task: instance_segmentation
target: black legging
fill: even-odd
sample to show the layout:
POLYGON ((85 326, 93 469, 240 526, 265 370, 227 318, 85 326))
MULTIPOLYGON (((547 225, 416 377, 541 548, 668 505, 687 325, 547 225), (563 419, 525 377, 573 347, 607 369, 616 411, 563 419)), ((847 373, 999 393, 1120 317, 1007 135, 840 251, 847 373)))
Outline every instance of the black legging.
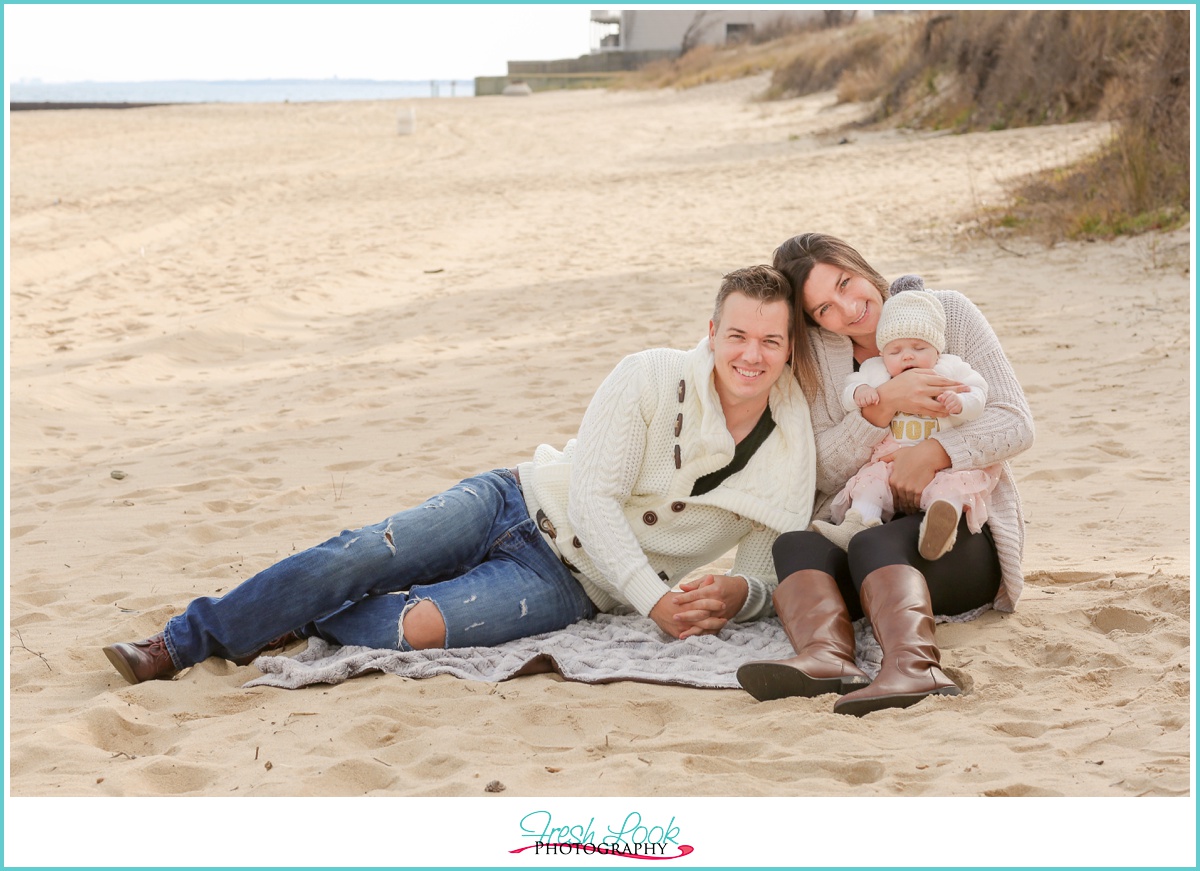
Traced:
POLYGON ((898 516, 889 522, 860 532, 851 539, 847 553, 818 533, 810 531, 784 533, 775 541, 773 553, 777 576, 781 581, 796 571, 816 569, 830 574, 835 578, 853 620, 863 616, 859 595, 863 578, 880 567, 899 564, 912 566, 923 574, 931 595, 932 610, 936 614, 954 615, 975 609, 993 600, 1000 586, 1001 570, 991 533, 986 523, 981 533, 973 534, 967 529, 965 517, 960 519, 955 546, 937 561, 925 560, 918 552, 918 531, 923 514, 898 516))

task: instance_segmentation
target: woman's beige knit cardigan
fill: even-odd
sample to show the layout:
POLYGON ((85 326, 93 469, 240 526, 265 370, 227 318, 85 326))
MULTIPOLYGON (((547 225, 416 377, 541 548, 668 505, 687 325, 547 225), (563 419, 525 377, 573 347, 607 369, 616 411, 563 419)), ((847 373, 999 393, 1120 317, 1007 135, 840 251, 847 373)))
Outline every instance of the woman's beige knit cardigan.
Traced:
MULTIPOLYGON (((978 419, 934 435, 949 455, 955 471, 1002 463, 1001 478, 994 492, 988 524, 994 539, 1002 571, 1002 583, 994 602, 995 609, 1012 612, 1023 588, 1021 561, 1024 538, 1024 520, 1019 495, 1007 460, 1033 445, 1034 424, 1025 396, 993 330, 977 307, 956 291, 934 291, 946 312, 946 352, 960 356, 988 381, 989 393, 984 412, 978 419)), ((821 393, 811 407, 817 454, 817 493, 814 518, 828 520, 830 501, 869 458, 873 447, 891 430, 868 423, 859 411, 845 412, 840 401, 846 378, 853 372, 853 350, 850 338, 812 326, 808 332, 822 380, 821 393)))

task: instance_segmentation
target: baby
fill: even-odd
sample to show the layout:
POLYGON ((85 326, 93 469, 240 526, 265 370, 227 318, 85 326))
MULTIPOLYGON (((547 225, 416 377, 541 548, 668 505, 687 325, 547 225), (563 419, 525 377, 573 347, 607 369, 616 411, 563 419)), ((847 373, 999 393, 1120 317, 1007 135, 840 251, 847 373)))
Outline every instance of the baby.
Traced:
MULTIPOLYGON (((939 300, 931 292, 916 289, 893 294, 884 304, 875 334, 880 356, 867 360, 849 377, 841 400, 847 411, 877 404, 880 400, 876 387, 911 368, 930 369, 971 388, 966 394, 948 390, 936 398, 950 415, 941 419, 897 412, 891 422, 891 432, 876 446, 868 463, 851 478, 832 503, 832 523, 814 521, 812 527, 845 550, 852 535, 891 519, 894 509, 889 477, 891 465, 883 460, 900 448, 913 445, 944 430, 979 417, 987 400, 987 382, 960 357, 945 353, 945 313, 939 300)), ((998 465, 980 469, 939 471, 922 493, 920 507, 926 512, 920 527, 918 550, 923 558, 936 561, 955 544, 960 517, 965 509, 968 528, 978 534, 988 517, 988 500, 1000 477, 998 465)))

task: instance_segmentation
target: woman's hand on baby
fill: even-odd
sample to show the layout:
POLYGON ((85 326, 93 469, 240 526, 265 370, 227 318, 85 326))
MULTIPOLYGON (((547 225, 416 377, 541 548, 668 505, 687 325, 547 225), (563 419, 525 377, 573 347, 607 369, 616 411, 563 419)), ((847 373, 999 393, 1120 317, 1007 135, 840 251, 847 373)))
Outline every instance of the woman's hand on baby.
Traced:
POLYGON ((888 418, 898 412, 935 417, 944 417, 950 414, 939 400, 939 396, 947 392, 968 392, 969 387, 939 374, 931 369, 910 369, 895 376, 877 389, 882 402, 876 408, 888 408, 891 413, 888 418))
POLYGON ((900 448, 883 460, 891 464, 889 482, 892 490, 895 510, 906 514, 914 514, 920 510, 921 495, 938 471, 948 468, 953 464, 949 456, 937 439, 927 439, 914 446, 900 448))

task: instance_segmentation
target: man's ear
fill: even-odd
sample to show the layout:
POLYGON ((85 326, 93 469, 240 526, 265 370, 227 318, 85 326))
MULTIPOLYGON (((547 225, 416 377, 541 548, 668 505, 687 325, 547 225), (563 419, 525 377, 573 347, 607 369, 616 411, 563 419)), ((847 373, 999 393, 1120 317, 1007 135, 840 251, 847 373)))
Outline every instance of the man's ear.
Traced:
POLYGON ((709 326, 709 340, 710 350, 714 350, 714 342, 716 325, 714 321, 710 319, 709 326))

